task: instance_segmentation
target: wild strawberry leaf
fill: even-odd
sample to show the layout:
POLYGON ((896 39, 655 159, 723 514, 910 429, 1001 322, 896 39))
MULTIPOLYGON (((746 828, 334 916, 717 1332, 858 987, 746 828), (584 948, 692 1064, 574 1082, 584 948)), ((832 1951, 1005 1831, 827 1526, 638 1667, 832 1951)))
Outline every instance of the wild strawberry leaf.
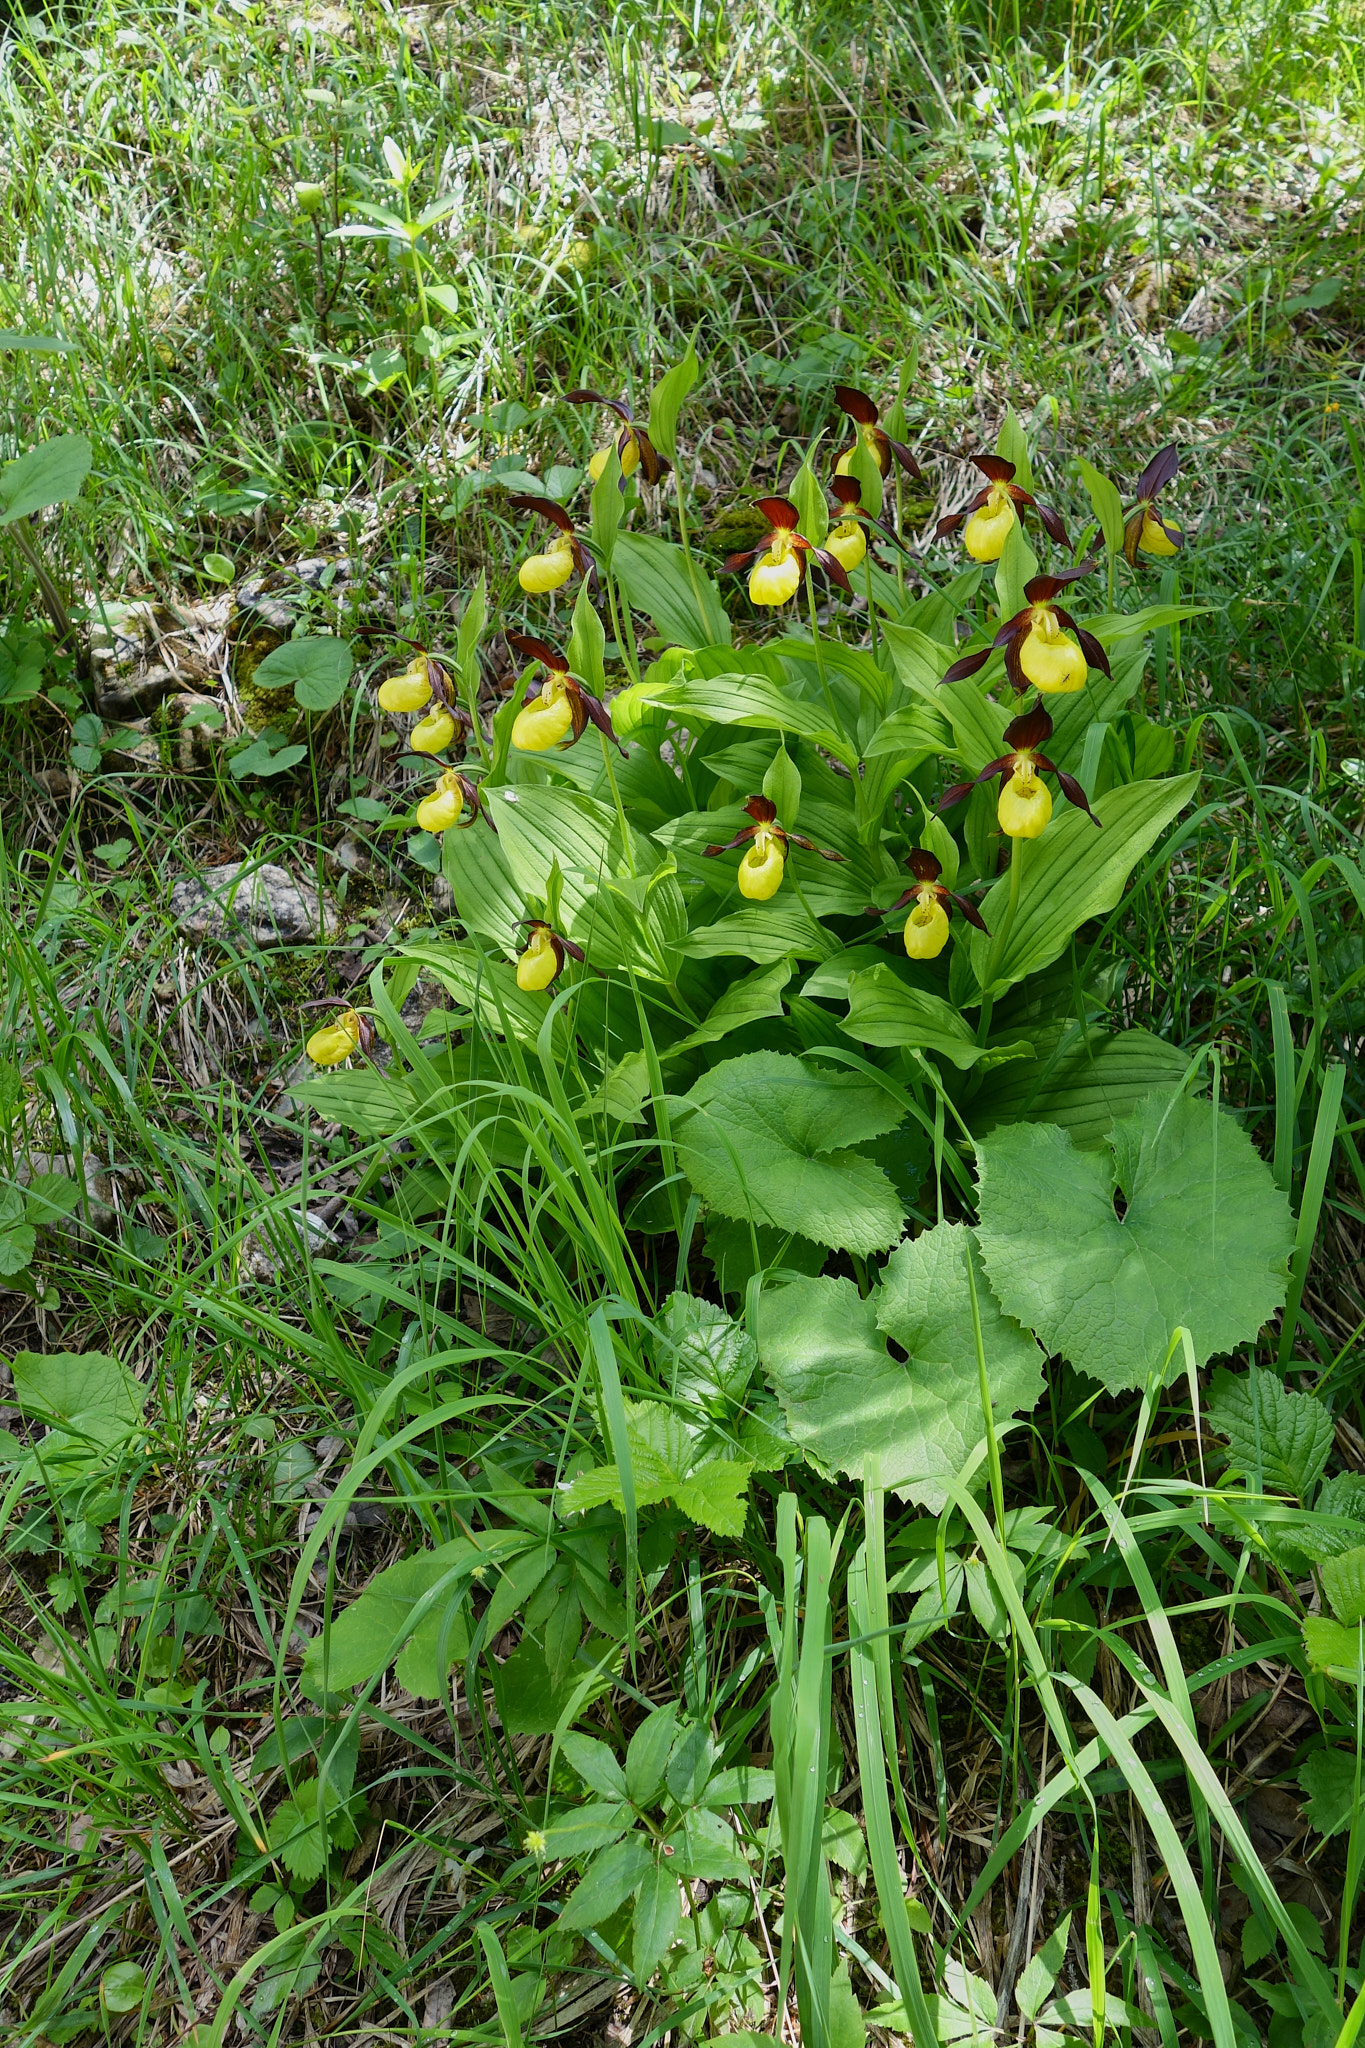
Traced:
POLYGON ((1006 1312, 1034 1331, 1043 1345, 1114 1392, 1144 1385, 1161 1368, 1175 1328, 1188 1328, 1198 1364, 1253 1339, 1284 1300, 1292 1229, 1288 1203, 1240 1125, 1210 1105, 1186 1096, 1153 1094, 1117 1124, 1100 1151, 1083 1151, 1056 1125, 1015 1125, 998 1130, 977 1145, 980 1186, 979 1244, 991 1286, 1006 1312))

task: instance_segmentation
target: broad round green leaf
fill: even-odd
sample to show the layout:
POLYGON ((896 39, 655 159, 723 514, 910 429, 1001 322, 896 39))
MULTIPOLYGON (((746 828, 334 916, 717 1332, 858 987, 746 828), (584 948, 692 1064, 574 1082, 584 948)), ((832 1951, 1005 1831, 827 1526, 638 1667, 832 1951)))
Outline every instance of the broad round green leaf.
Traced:
POLYGON ((904 1219, 893 1185, 879 1167, 847 1148, 891 1132, 902 1121, 903 1111, 880 1086, 860 1074, 820 1068, 791 1055, 761 1052, 722 1062, 702 1077, 681 1101, 694 1112, 674 1131, 680 1160, 691 1182, 708 1206, 724 1215, 763 1224, 862 1254, 886 1249, 900 1234, 904 1219))
MULTIPOLYGON (((864 1300, 847 1279, 815 1279, 794 1283, 764 1296, 759 1334, 760 1356, 782 1404, 792 1436, 821 1465, 862 1481, 869 1456, 878 1458, 881 1483, 901 1496, 940 1512, 949 1497, 949 1485, 985 1433, 966 1263, 970 1233, 964 1225, 942 1224, 899 1246, 887 1264, 882 1285, 864 1300), (888 1351, 888 1336, 908 1355, 903 1363, 888 1351)), ((1033 1339, 1000 1311, 973 1256, 987 1376, 997 1425, 1035 1404, 1043 1388, 1042 1357, 1033 1339)))
POLYGON ((146 1987, 146 1975, 142 1967, 135 1963, 127 1961, 115 1964, 105 1971, 100 1981, 100 1999, 107 2012, 122 2014, 134 2010, 142 2003, 146 1987))
POLYGON ((71 434, 45 442, 0 468, 0 527, 7 526, 39 510, 74 499, 78 495, 92 464, 91 444, 84 435, 71 434))
POLYGON ((278 691, 292 685, 296 702, 305 710, 322 713, 336 704, 344 693, 355 663, 349 644, 339 637, 322 635, 286 641, 265 657, 253 672, 253 686, 266 691, 278 691))
POLYGON ((1035 1331, 1042 1343, 1113 1392, 1139 1387, 1162 1366, 1174 1330, 1188 1328, 1198 1364, 1253 1339, 1284 1300, 1292 1227, 1288 1203, 1241 1127, 1208 1103, 1154 1093, 1115 1127, 1103 1151, 1083 1151, 1055 1125, 1015 1125, 999 1130, 979 1143, 981 1249, 992 1288, 1007 1312, 1035 1331), (1125 1197, 1123 1214, 1116 1213, 1115 1189, 1125 1197))

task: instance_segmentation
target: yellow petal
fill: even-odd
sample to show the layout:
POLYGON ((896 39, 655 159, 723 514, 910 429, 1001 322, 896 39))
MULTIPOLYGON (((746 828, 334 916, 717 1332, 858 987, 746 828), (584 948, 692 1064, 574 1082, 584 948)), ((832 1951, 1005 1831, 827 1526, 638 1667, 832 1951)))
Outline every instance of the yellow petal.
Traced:
POLYGON ((413 750, 420 753, 437 754, 449 745, 456 731, 456 722, 445 706, 437 706, 412 729, 408 743, 413 750))
POLYGON ((361 1034, 360 1019, 355 1011, 347 1010, 335 1023, 322 1027, 308 1039, 305 1050, 309 1059, 321 1066, 334 1066, 342 1063, 358 1049, 361 1034))
POLYGON ((377 694, 379 706, 385 711, 395 713, 410 713, 421 709, 431 698, 431 687, 425 673, 410 669, 398 675, 388 678, 380 685, 377 694))
POLYGON ((852 572, 862 563, 867 551, 866 536, 860 523, 853 521, 845 521, 831 531, 823 544, 847 572, 852 572))
POLYGON ((571 549, 566 546, 543 553, 535 554, 523 561, 518 570, 518 580, 522 589, 532 594, 542 594, 558 588, 573 574, 574 561, 571 549))
POLYGON ((1043 832, 1052 815, 1052 798, 1046 786, 1034 776, 1026 782, 1016 769, 1002 790, 998 805, 998 822, 1003 833, 1012 838, 1034 839, 1043 832))
POLYGON ((1050 639, 1031 631, 1024 638, 1019 650, 1019 665, 1023 675, 1043 693, 1067 693, 1077 691, 1085 685, 1088 663, 1079 645, 1068 636, 1060 634, 1050 639))
POLYGON ((566 694, 547 704, 543 699, 535 699, 518 713, 512 728, 511 744, 522 751, 543 751, 559 743, 572 728, 572 709, 566 694))
POLYGON ((1153 556, 1164 557, 1173 556, 1179 551, 1165 529, 1168 524, 1171 532, 1179 534, 1181 530, 1172 521, 1164 524, 1147 513, 1144 517, 1138 544, 1140 551, 1153 556))
POLYGON ((903 935, 905 950, 910 958, 920 960, 933 959, 943 951, 949 936, 949 918, 942 903, 936 899, 928 903, 918 902, 908 916, 903 935))
POLYGON ((1018 519, 1012 500, 1003 496, 999 503, 987 505, 969 517, 964 530, 964 547, 971 558, 982 563, 999 560, 1011 529, 1018 519))
POLYGON ((749 594, 754 604, 761 606, 776 606, 787 602, 797 591, 801 582, 802 573, 799 555, 794 552, 779 560, 774 560, 770 549, 755 564, 749 577, 749 594))
POLYGON ((547 988, 557 975, 559 966, 554 947, 548 935, 542 932, 534 932, 526 948, 518 958, 516 973, 517 985, 525 992, 539 992, 547 988))
POLYGON ((781 886, 784 872, 784 855, 776 840, 770 840, 766 846, 760 847, 756 841, 747 849, 740 862, 737 879, 740 893, 747 899, 755 901, 768 901, 781 886))

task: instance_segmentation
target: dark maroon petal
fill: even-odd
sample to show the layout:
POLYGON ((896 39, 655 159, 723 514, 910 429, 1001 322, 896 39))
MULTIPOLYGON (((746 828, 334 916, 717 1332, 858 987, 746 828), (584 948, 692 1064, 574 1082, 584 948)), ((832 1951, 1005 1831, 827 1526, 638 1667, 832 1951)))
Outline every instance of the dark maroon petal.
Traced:
POLYGON ((886 435, 886 445, 908 475, 917 480, 923 480, 924 472, 907 446, 903 443, 886 435))
POLYGON ((567 954, 580 964, 585 962, 586 956, 583 950, 573 942, 559 935, 555 935, 557 944, 562 953, 567 954))
POLYGON ((1011 642, 1023 638, 1032 625, 1032 607, 1026 607, 1002 625, 995 636, 992 645, 997 649, 1009 646, 1011 642))
POLYGON ((859 482, 850 475, 835 475, 830 486, 833 495, 839 500, 841 505, 848 508, 861 508, 861 494, 859 482))
POLYGON ((831 580, 848 593, 852 594, 852 586, 843 565, 825 549, 814 547, 807 542, 807 548, 815 557, 831 580))
POLYGON ((872 446, 879 471, 883 478, 888 476, 892 465, 891 444, 884 431, 877 427, 872 430, 871 437, 872 446))
POLYGON ((970 460, 980 471, 994 482, 1009 483, 1016 473, 1016 466, 1011 462, 993 453, 981 452, 971 456, 970 460))
POLYGON ((942 871, 942 864, 932 852, 923 848, 916 848, 908 855, 907 866, 921 883, 935 883, 942 871))
POLYGON ((1157 493, 1173 480, 1178 472, 1179 462, 1179 451, 1176 444, 1168 444, 1155 455, 1144 469, 1136 483, 1136 495, 1138 499, 1150 503, 1157 493))
MULTIPOLYGON (((836 863, 845 861, 846 856, 833 849, 817 848, 810 849, 816 851, 821 859, 836 863)), ((802 844, 810 846, 810 842, 803 840, 802 844)))
POLYGON ((775 806, 771 800, 763 795, 753 795, 748 798, 743 807, 749 816, 762 825, 774 823, 777 815, 775 806))
MULTIPOLYGON (((604 735, 616 745, 624 757, 628 757, 627 749, 615 734, 609 713, 599 698, 586 691, 571 691, 570 695, 571 701, 576 698, 581 705, 586 720, 590 720, 604 735)), ((575 738, 579 737, 582 729, 575 716, 575 738)))
POLYGON ((945 683, 967 678, 977 673, 990 658, 991 649, 982 649, 961 657, 948 668, 941 680, 945 683))
POLYGON ((617 403, 604 395, 590 389, 580 387, 565 393, 564 397, 566 402, 578 404, 588 403, 604 405, 613 405, 617 403))
POLYGON ((1145 507, 1140 505, 1128 519, 1124 528, 1123 551, 1125 558, 1131 567, 1136 567, 1137 551, 1145 516, 1145 507))
POLYGON ((1071 627, 1090 667, 1099 670, 1107 676, 1112 674, 1109 659, 1105 650, 1092 633, 1076 624, 1068 618, 1067 622, 1071 627))
POLYGON ((976 784, 972 780, 952 785, 941 794, 936 806, 936 811, 942 813, 968 796, 976 784))
POLYGON ((863 513, 859 515, 865 525, 875 529, 904 552, 910 552, 903 540, 885 520, 863 513))
POLYGON ((875 906, 865 906, 865 915, 882 918, 892 916, 918 895, 918 889, 907 889, 894 903, 881 910, 875 906))
POLYGON ((945 538, 955 533, 963 524, 971 508, 964 508, 960 511, 943 517, 936 524, 933 535, 937 539, 945 538))
POLYGON ((1069 802, 1083 809, 1097 827, 1101 827, 1101 821, 1096 817, 1091 809, 1089 801, 1080 783, 1070 774, 1053 768, 1051 772, 1055 773, 1061 787, 1069 802))
POLYGON ((1063 588, 1092 572, 1096 565, 1093 558, 1071 568, 1032 578, 1025 586, 1025 595, 1032 602, 1045 602, 1057 596, 1063 588))
POLYGON ((962 913, 965 918, 976 928, 990 937, 989 931, 978 909, 964 897, 948 891, 951 901, 962 913))
POLYGON ((1022 696, 1029 686, 1029 680, 1023 672, 1020 658, 1021 650, 1027 635, 1022 632, 1007 643, 1005 651, 1005 665, 1008 678, 1017 693, 1022 696))
POLYGON ((860 424, 875 425, 878 418, 878 411, 872 400, 865 394, 848 385, 838 384, 833 387, 833 395, 840 408, 851 418, 860 424))
POLYGON ((1006 726, 1003 737, 1011 748, 1035 750, 1049 739, 1053 731, 1053 721, 1044 707, 1039 704, 1014 719, 1006 726))
POLYGON ((705 857, 712 857, 729 850, 733 850, 742 844, 751 841, 759 828, 754 824, 741 830, 732 840, 721 845, 709 845, 703 849, 705 857))
POLYGON ((646 481, 651 487, 657 485, 670 470, 671 465, 654 447, 647 434, 641 429, 637 428, 634 433, 640 453, 641 468, 646 481))
POLYGON ((753 501, 755 508, 767 518, 776 531, 795 531, 799 523, 799 512, 791 501, 782 497, 763 497, 753 501))
POLYGON ((1184 548, 1184 536, 1182 530, 1173 526, 1163 518, 1153 512, 1154 518, 1168 539, 1178 551, 1184 548))
POLYGON ((740 551, 727 556, 722 566, 723 573, 739 573, 753 562, 763 550, 756 548, 750 550, 740 551))
POLYGON ((537 637, 509 630, 504 635, 510 645, 529 658, 539 661, 548 668, 557 673, 568 673, 567 659, 550 645, 537 637))
POLYGON ((1041 522, 1050 537, 1060 546, 1069 549, 1071 545, 1061 516, 1052 508, 1037 500, 1032 500, 1041 522))
POLYGON ((512 507, 542 517, 559 527, 561 531, 571 536, 574 532, 573 522, 566 511, 552 500, 521 493, 508 493, 505 502, 512 507))

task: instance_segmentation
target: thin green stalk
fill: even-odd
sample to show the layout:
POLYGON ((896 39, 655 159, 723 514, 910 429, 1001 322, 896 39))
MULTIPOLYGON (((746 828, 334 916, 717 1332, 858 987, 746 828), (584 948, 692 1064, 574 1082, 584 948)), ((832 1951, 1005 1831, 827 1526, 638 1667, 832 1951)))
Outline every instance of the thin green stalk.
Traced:
POLYGON ((1014 836, 1011 840, 1011 857, 1009 875, 1009 891, 1005 915, 992 938, 982 979, 984 992, 977 1032, 977 1044, 985 1043, 989 1032, 994 1000, 991 988, 997 966, 1014 924, 1020 895, 1024 839, 1014 836))

